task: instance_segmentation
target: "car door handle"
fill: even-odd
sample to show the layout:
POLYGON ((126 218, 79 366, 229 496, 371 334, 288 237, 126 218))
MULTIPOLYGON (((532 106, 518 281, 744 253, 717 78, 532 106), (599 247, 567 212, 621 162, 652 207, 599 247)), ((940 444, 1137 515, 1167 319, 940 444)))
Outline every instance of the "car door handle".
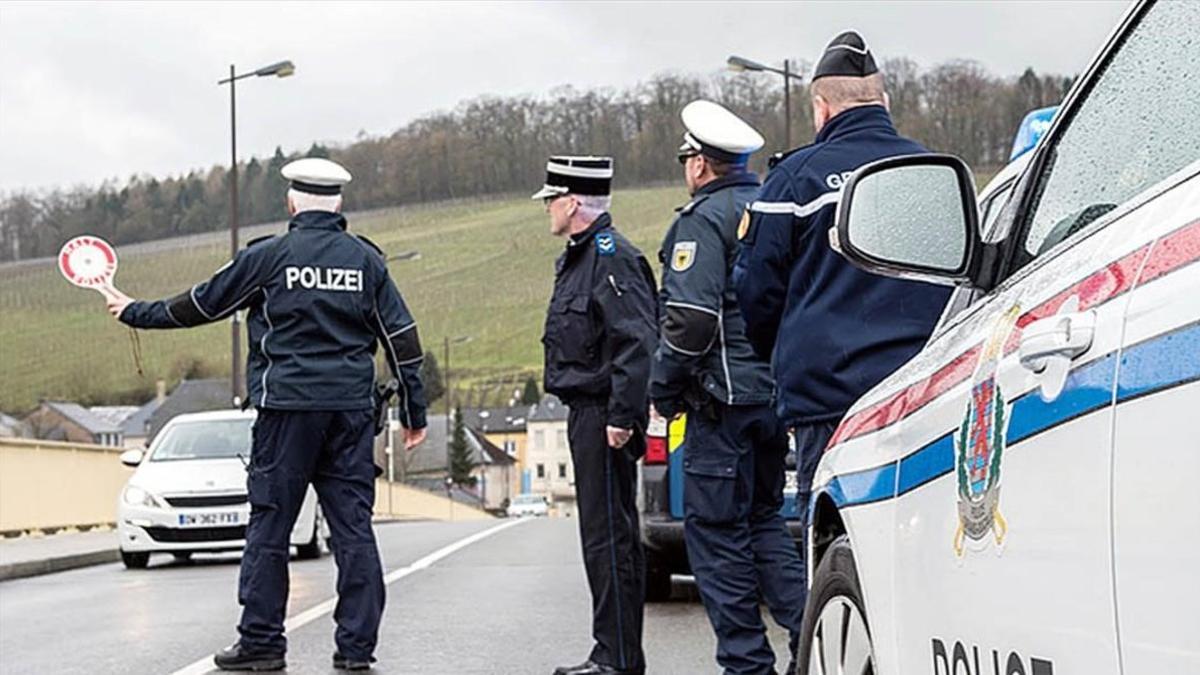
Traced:
POLYGON ((1073 312, 1060 314, 1038 320, 1030 324, 1023 330, 1019 347, 1019 357, 1021 365, 1035 373, 1042 373, 1056 360, 1069 361, 1086 352, 1092 345, 1095 334, 1096 314, 1094 309, 1082 312, 1073 312))

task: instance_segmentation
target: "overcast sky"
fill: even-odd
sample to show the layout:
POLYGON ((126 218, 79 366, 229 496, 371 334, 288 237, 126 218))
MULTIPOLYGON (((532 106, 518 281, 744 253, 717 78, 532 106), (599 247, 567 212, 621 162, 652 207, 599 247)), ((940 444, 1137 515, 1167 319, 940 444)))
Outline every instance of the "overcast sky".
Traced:
POLYGON ((708 73, 719 70, 730 53, 776 64, 786 57, 813 61, 830 37, 847 27, 860 30, 879 59, 907 55, 924 67, 954 58, 975 59, 996 74, 1017 74, 1029 65, 1041 72, 1076 73, 1084 67, 1129 5, 1124 2, 1007 2, 583 3, 472 4, 468 3, 111 3, 5 3, 0 8, 0 190, 96 183, 137 173, 163 175, 229 162, 229 92, 215 83, 234 62, 242 72, 285 58, 296 62, 295 77, 245 80, 238 87, 239 156, 306 148, 313 140, 348 142, 360 132, 387 134, 413 118, 483 94, 542 94, 558 85, 623 87, 661 72, 708 73))

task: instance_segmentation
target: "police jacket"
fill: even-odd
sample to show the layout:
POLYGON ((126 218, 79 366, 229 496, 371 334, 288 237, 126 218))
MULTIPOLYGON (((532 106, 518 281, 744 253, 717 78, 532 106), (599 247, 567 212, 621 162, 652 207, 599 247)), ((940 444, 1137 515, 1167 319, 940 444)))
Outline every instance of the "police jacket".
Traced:
POLYGON ((376 343, 382 344, 392 370, 399 382, 401 420, 406 429, 424 428, 426 404, 418 369, 423 356, 414 321, 388 273, 382 252, 367 240, 346 233, 346 220, 338 213, 305 210, 292 219, 286 234, 254 240, 211 278, 174 297, 160 301, 131 303, 122 313, 119 320, 136 328, 169 328, 190 327, 221 320, 240 309, 248 309, 249 346, 247 364, 248 402, 260 408, 288 410, 353 410, 373 407, 376 343))
POLYGON ((644 429, 648 412, 647 383, 657 335, 653 272, 641 252, 613 228, 609 213, 600 215, 585 231, 573 236, 556 263, 556 276, 542 340, 544 347, 544 389, 571 406, 593 403, 606 405, 609 425, 630 429, 644 429))
POLYGON ((930 334, 948 298, 949 289, 912 281, 888 278, 861 271, 829 247, 828 239, 842 182, 859 166, 885 157, 928 152, 921 145, 898 135, 884 106, 870 105, 845 110, 826 123, 811 145, 794 150, 773 166, 756 200, 751 204, 749 226, 741 240, 741 250, 733 277, 751 343, 761 356, 770 357, 777 386, 778 416, 788 425, 837 421, 858 398, 918 352, 930 334))
POLYGON ((682 411, 682 401, 710 397, 728 405, 766 404, 771 400, 773 386, 767 361, 756 356, 745 335, 745 326, 730 277, 738 251, 736 231, 748 205, 758 191, 760 182, 754 173, 740 172, 717 178, 698 189, 691 202, 680 208, 663 242, 658 258, 663 265, 660 305, 661 335, 653 362, 650 395, 660 413, 668 416, 682 411))

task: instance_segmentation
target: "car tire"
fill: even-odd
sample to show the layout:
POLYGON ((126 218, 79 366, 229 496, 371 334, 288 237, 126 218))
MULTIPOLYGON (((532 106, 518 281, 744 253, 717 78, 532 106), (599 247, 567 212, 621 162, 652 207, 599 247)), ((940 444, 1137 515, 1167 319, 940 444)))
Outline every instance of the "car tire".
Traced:
POLYGON ((658 554, 647 550, 646 556, 645 591, 645 601, 654 603, 670 601, 672 595, 672 586, 671 571, 658 554))
POLYGON ((309 542, 297 546, 297 558, 301 560, 310 560, 319 559, 323 553, 322 539, 321 535, 323 516, 318 508, 314 521, 313 532, 309 542))
POLYGON ((122 550, 120 551, 122 562, 127 569, 143 569, 147 567, 150 555, 150 552, 130 552, 122 550))
POLYGON ((873 651, 873 640, 865 611, 852 548, 848 536, 843 534, 830 544, 817 569, 806 605, 802 628, 802 639, 798 661, 801 675, 828 675, 834 673, 854 673, 864 675, 872 675, 876 672, 873 651))

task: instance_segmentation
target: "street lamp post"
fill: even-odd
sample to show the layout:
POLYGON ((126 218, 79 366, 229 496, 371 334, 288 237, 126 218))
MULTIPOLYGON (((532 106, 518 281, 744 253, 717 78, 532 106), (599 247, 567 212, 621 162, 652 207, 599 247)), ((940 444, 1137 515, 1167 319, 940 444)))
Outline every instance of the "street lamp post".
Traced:
MULTIPOLYGON (((236 142, 236 103, 235 84, 237 80, 253 77, 275 76, 282 78, 294 74, 295 68, 291 61, 282 61, 242 74, 236 74, 235 66, 231 63, 229 77, 218 81, 218 85, 228 84, 230 88, 231 138, 230 209, 230 224, 231 258, 236 257, 238 250, 238 172, 236 142)), ((242 388, 240 349, 239 313, 235 311, 232 316, 231 327, 231 393, 235 403, 240 401, 244 395, 242 388)))
POLYGON ((802 78, 799 72, 792 70, 794 64, 788 59, 784 60, 782 69, 769 66, 738 56, 730 56, 727 60, 727 65, 730 70, 737 72, 769 72, 782 75, 784 79, 785 129, 785 141, 786 149, 792 149, 792 139, 791 126, 792 122, 791 105, 791 85, 793 80, 800 82, 802 78))

